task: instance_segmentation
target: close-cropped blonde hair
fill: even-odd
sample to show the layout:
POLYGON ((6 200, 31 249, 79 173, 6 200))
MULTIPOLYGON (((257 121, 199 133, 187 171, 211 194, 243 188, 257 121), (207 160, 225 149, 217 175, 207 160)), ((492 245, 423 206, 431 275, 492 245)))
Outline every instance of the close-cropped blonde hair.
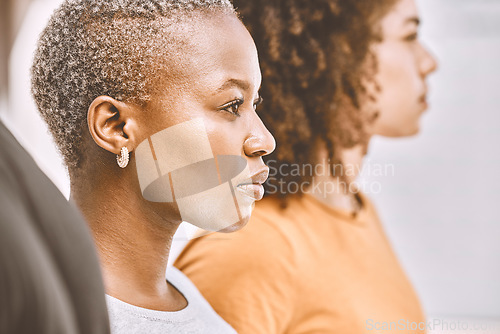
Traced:
POLYGON ((212 15, 216 12, 227 14, 236 14, 230 0, 66 0, 55 12, 40 37, 32 66, 32 92, 39 111, 46 122, 63 157, 66 164, 70 170, 80 166, 83 158, 82 136, 87 128, 86 118, 88 108, 94 99, 101 95, 107 95, 121 101, 130 101, 140 104, 148 101, 156 80, 169 72, 175 72, 172 63, 172 54, 182 57, 185 36, 178 32, 181 24, 188 25, 199 21, 201 15, 212 15))

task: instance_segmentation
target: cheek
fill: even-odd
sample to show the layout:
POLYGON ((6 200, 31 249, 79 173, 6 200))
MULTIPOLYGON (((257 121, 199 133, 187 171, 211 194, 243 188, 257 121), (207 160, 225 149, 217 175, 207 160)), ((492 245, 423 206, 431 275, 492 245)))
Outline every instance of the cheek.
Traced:
POLYGON ((376 103, 375 108, 378 112, 379 116, 375 124, 375 132, 378 134, 392 136, 411 134, 415 132, 418 128, 418 120, 420 115, 419 104, 419 99, 421 92, 421 84, 416 70, 414 57, 408 48, 404 47, 391 47, 381 48, 378 53, 378 70, 376 78, 381 90, 376 95, 376 103))
POLYGON ((244 140, 241 129, 233 123, 225 121, 223 122, 206 122, 208 136, 212 150, 214 155, 237 155, 239 156, 243 154, 243 144, 244 140))
POLYGON ((235 230, 246 224, 256 198, 251 198, 246 188, 237 186, 250 182, 249 178, 250 172, 245 158, 241 157, 241 132, 233 122, 211 118, 196 118, 165 129, 139 145, 135 151, 135 158, 139 183, 143 197, 149 202, 164 203, 156 209, 158 213, 171 219, 183 220, 201 228, 212 231, 224 229, 235 230))
POLYGON ((415 97, 418 93, 418 82, 414 64, 414 57, 406 50, 399 50, 402 48, 392 48, 381 53, 379 60, 377 78, 379 84, 381 88, 380 96, 380 100, 389 106, 395 104, 400 108, 407 106, 419 98, 415 97))

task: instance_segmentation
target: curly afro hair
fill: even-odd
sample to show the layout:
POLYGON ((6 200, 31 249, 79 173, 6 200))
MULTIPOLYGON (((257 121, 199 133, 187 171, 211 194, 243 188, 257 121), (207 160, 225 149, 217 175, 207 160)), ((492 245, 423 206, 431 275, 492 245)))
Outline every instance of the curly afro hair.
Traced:
POLYGON ((229 0, 66 0, 55 12, 40 37, 32 66, 32 92, 39 111, 46 122, 70 172, 81 167, 84 147, 82 137, 87 127, 86 117, 88 108, 94 99, 101 95, 107 95, 118 100, 143 104, 149 100, 157 79, 166 77, 166 74, 175 75, 175 63, 171 61, 174 56, 181 60, 186 47, 186 37, 190 32, 189 27, 200 21, 200 15, 212 15, 219 13, 235 15, 234 9, 229 0))
MULTIPOLYGON (((317 161, 317 145, 319 141, 325 143, 332 166, 341 164, 340 149, 362 144, 367 145, 368 137, 364 130, 368 120, 376 116, 361 112, 360 107, 365 99, 372 99, 365 90, 362 82, 372 80, 376 70, 376 61, 369 51, 371 43, 381 39, 379 23, 381 19, 398 0, 233 0, 233 4, 241 16, 242 20, 252 34, 258 49, 263 78, 261 94, 265 102, 260 111, 263 121, 274 136, 278 144, 275 152, 265 160, 284 174, 268 179, 268 189, 280 189, 279 184, 311 182, 312 175, 298 175, 292 172, 293 166, 314 165, 317 161)), ((281 198, 290 194, 280 193, 281 198)))

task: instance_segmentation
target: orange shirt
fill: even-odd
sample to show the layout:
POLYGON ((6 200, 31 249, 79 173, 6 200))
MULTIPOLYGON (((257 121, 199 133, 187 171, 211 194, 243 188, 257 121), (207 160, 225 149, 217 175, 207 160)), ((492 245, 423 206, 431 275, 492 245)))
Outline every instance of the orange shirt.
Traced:
POLYGON ((419 302, 386 237, 372 204, 363 196, 363 208, 356 218, 326 205, 309 194, 291 201, 287 209, 281 210, 277 199, 267 198, 257 204, 249 224, 240 231, 229 234, 213 234, 191 241, 175 263, 195 284, 217 312, 241 334, 273 334, 284 333, 303 334, 338 333, 342 334, 375 333, 424 333, 424 318, 419 302))

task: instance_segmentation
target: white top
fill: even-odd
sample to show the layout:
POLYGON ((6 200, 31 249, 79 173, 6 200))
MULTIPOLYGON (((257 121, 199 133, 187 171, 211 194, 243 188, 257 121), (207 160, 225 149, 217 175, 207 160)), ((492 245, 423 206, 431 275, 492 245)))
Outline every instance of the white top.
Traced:
POLYGON ((181 333, 198 334, 234 334, 237 332, 217 314, 203 297, 191 281, 182 273, 174 267, 170 267, 167 271, 167 281, 172 285, 184 296, 188 303, 184 309, 174 312, 156 311, 135 306, 124 302, 111 296, 106 295, 107 302, 112 334, 138 334, 142 333, 149 334, 181 333))

